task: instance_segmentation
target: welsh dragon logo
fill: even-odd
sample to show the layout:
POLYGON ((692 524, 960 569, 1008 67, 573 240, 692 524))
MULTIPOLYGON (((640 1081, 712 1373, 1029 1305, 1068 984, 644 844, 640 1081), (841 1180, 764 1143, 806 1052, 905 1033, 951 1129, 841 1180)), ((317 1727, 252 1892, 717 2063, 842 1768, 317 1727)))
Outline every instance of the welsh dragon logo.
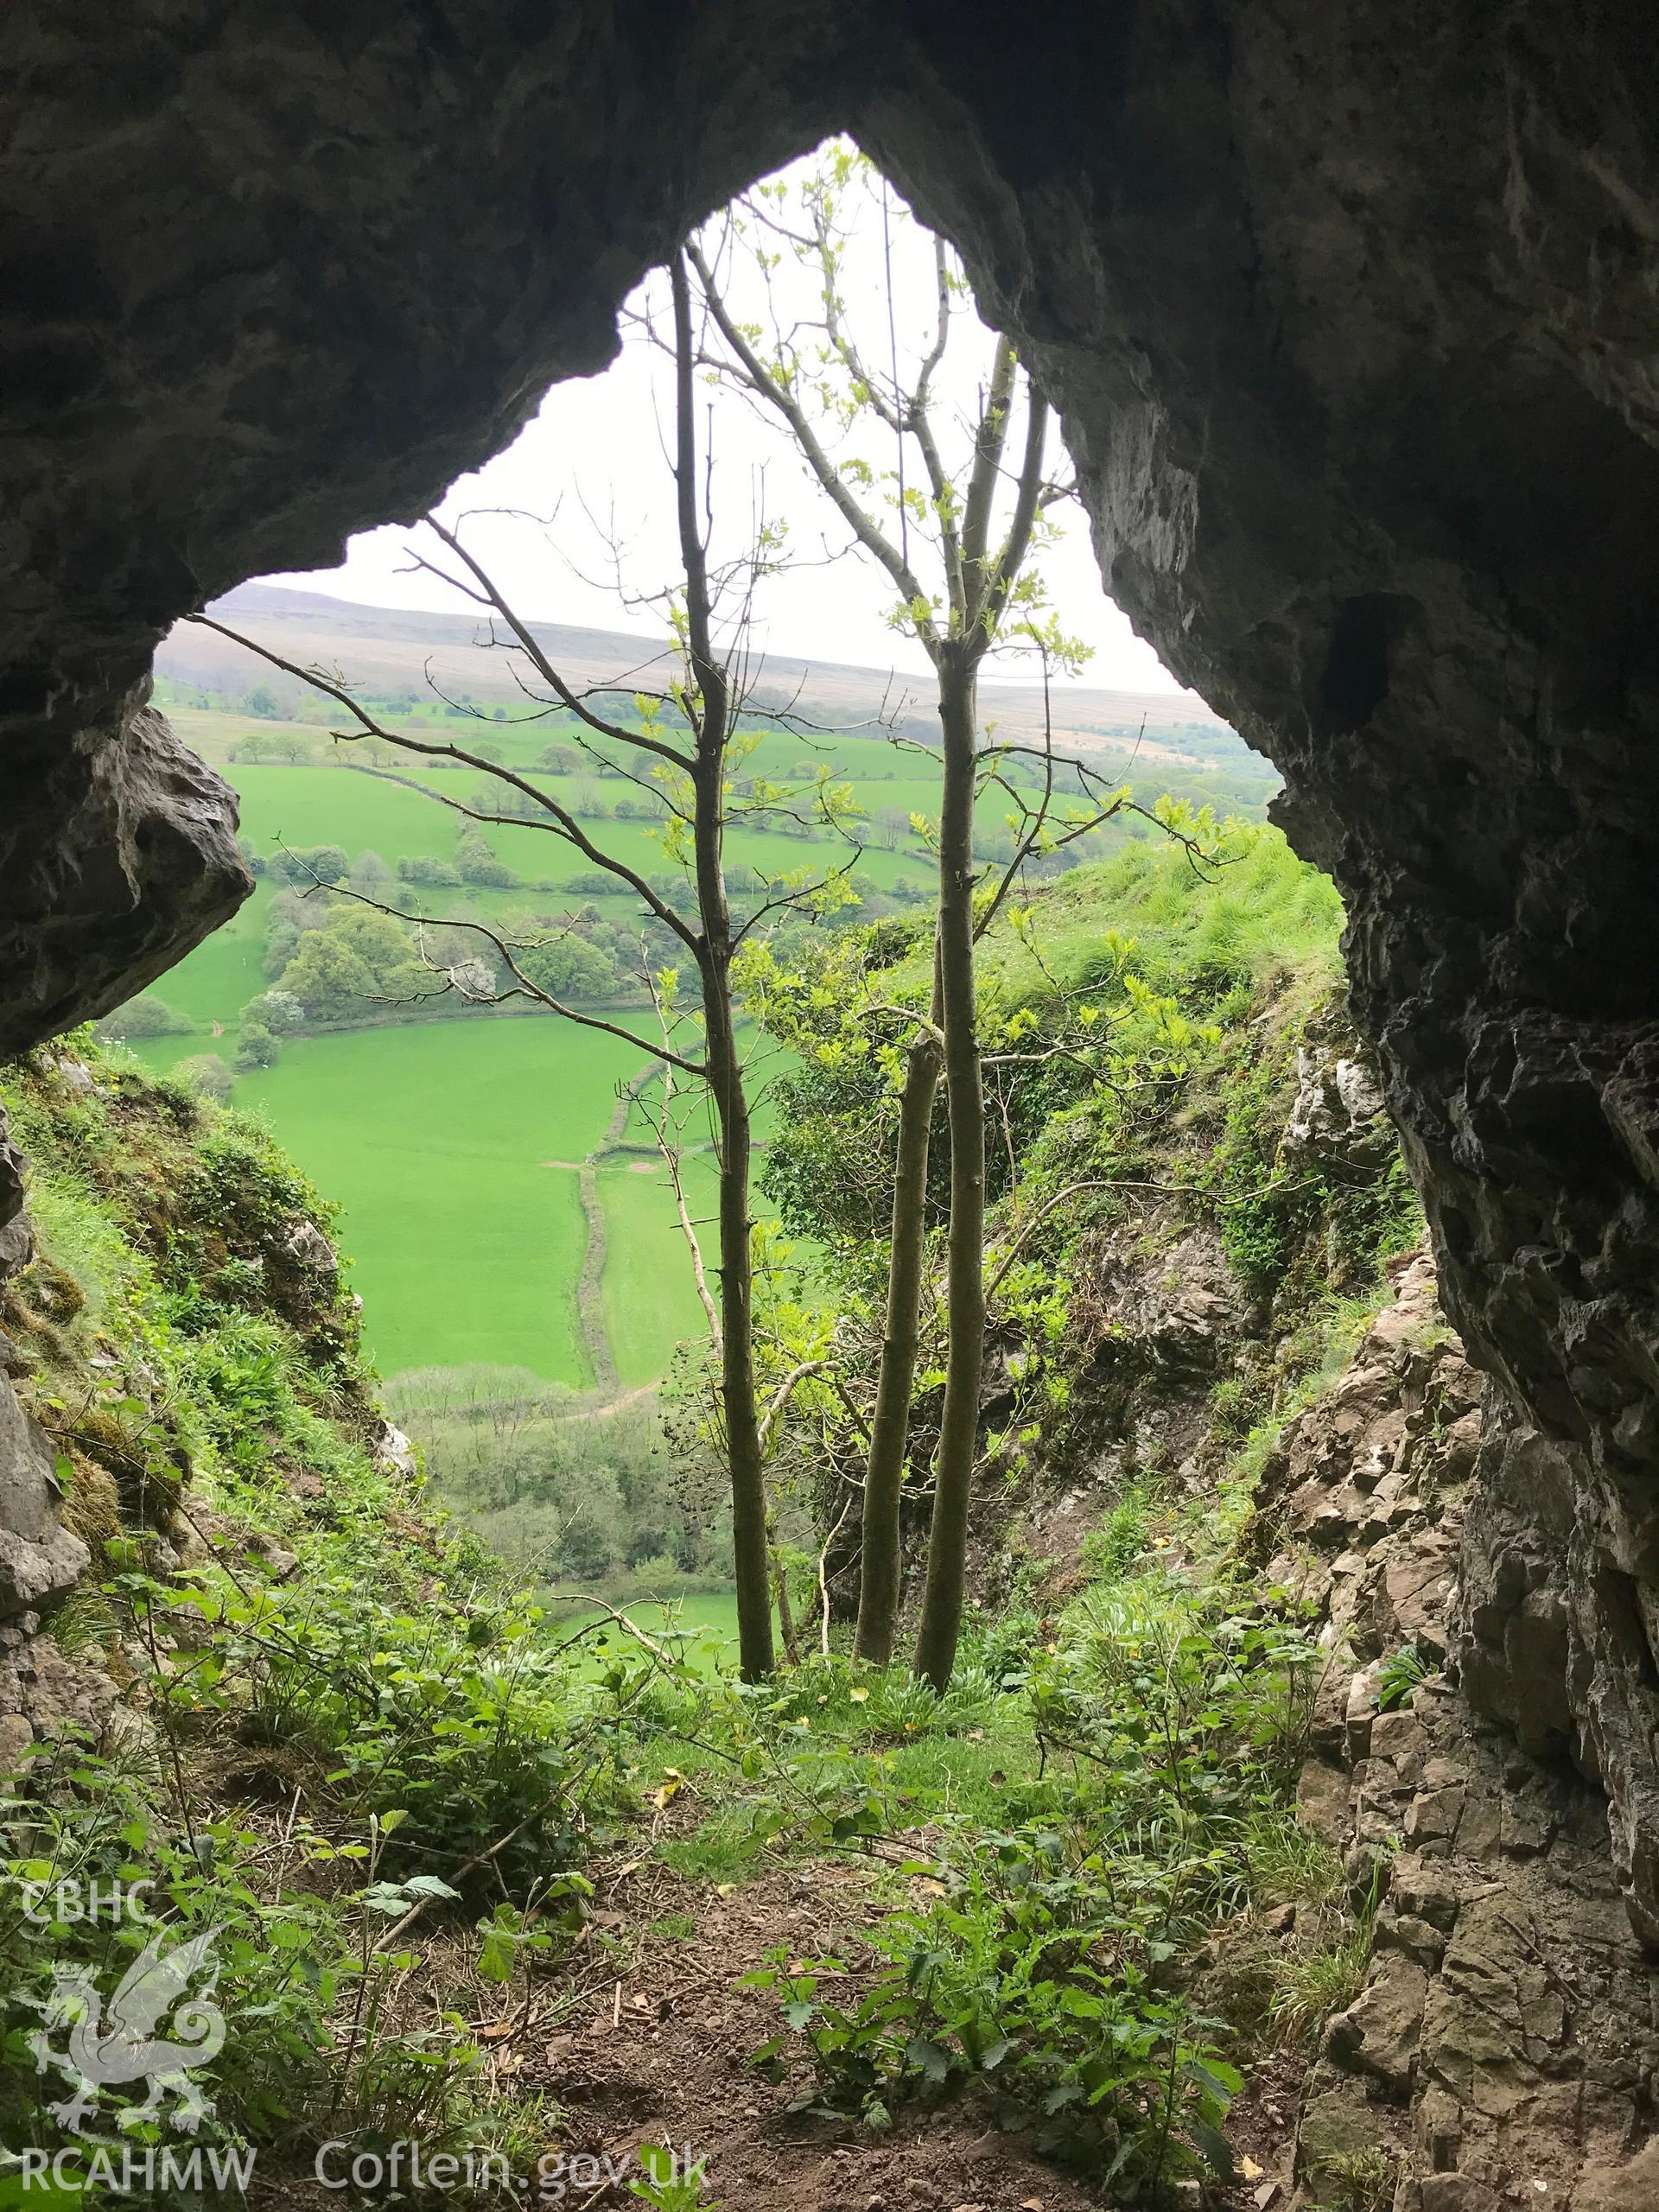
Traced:
POLYGON ((101 2088, 149 2081, 148 2098, 134 2113, 168 2116, 173 2126, 192 2134, 213 2108, 187 2069, 207 2065, 222 2049, 226 2028, 223 2014, 212 2001, 219 1965, 209 1955, 219 1930, 213 1927, 164 1952, 160 1934, 129 1967, 105 2006, 90 1970, 82 1965, 54 1967, 52 1995, 42 2005, 45 2024, 27 2039, 40 2074, 55 2066, 72 2092, 48 2110, 63 2127, 79 2133, 101 2088), (54 2050, 48 2031, 67 2026, 66 2049, 54 2050), (169 2115, 164 2100, 169 2094, 175 2101, 169 2115))

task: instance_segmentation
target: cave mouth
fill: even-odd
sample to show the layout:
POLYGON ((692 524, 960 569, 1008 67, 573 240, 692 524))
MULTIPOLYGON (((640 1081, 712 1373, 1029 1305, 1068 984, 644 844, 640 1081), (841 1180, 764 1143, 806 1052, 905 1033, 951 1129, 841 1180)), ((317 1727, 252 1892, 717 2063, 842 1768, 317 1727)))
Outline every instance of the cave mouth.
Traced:
POLYGON ((1654 391, 1655 62, 1641 11, 1544 3, 1430 26, 1401 0, 1334 18, 1327 9, 1059 5, 1007 29, 982 6, 834 0, 804 12, 732 0, 671 20, 575 0, 537 19, 487 0, 459 25, 443 9, 198 16, 170 1, 111 30, 90 87, 73 26, 28 8, 7 17, 9 238, 3 415, 9 628, 0 689, 0 1050, 16 1052, 152 981, 246 895, 228 799, 144 702, 152 652, 170 622, 248 576, 324 568, 366 523, 412 516, 512 436, 550 385, 609 359, 618 302, 694 219, 838 130, 848 130, 963 255, 990 321, 1012 334, 1064 422, 1106 587, 1176 674, 1276 763, 1288 832, 1343 892, 1356 1015, 1379 1050, 1393 1109, 1439 1240, 1444 1298, 1471 1351, 1547 1447, 1497 1484, 1489 1539, 1544 1573, 1570 1643, 1569 1695, 1615 1805, 1614 1840, 1637 1889, 1653 1888, 1659 1781, 1643 1684, 1626 1675, 1580 1556, 1651 1560, 1659 1436, 1654 1416, 1659 1009, 1647 946, 1659 938, 1659 631, 1650 605, 1659 485, 1654 391), (1576 1529, 1573 1560, 1534 1539, 1562 1521, 1576 1529))

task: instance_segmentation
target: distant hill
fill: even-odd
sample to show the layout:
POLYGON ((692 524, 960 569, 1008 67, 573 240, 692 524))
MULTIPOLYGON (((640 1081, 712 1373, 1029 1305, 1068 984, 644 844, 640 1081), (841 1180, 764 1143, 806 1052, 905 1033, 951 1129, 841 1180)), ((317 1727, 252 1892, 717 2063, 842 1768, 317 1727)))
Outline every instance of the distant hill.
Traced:
MULTIPOLYGON (((298 666, 321 666, 377 700, 421 699, 431 680, 451 696, 493 704, 523 699, 507 653, 489 651, 486 628, 468 616, 365 606, 307 591, 250 582, 212 604, 208 613, 265 643, 298 666)), ((1201 770, 1264 798, 1277 784, 1275 772, 1194 694, 1066 688, 1053 693, 1052 720, 1057 750, 1099 759, 1108 772, 1116 758, 1153 771, 1160 761, 1201 770)), ((826 728, 852 728, 886 718, 908 735, 931 743, 938 727, 923 682, 879 669, 768 654, 760 666, 753 690, 760 705, 794 704, 804 717, 826 728)), ((666 648, 655 638, 599 629, 537 622, 531 626, 538 643, 574 687, 650 687, 663 674, 666 648)), ((183 622, 175 627, 156 657, 159 674, 234 702, 258 683, 289 705, 297 701, 300 689, 256 657, 209 630, 183 622)), ((998 733, 1021 742, 1041 742, 1044 706, 1040 686, 998 683, 982 687, 982 709, 998 733)))

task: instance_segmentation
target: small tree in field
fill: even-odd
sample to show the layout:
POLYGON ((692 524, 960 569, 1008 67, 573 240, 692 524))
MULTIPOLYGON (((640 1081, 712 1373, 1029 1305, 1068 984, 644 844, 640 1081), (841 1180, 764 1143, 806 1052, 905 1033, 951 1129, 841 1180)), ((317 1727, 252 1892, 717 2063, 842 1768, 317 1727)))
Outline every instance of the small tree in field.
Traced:
MULTIPOLYGON (((551 836, 637 898, 658 938, 671 940, 696 974, 702 1004, 686 1008, 673 999, 672 977, 651 979, 653 997, 669 1010, 659 1036, 641 1033, 612 1013, 582 1008, 556 986, 569 977, 542 953, 562 932, 531 944, 477 919, 460 923, 491 944, 506 980, 466 972, 485 963, 457 963, 435 972, 433 987, 477 997, 526 997, 575 1022, 632 1041, 652 1060, 702 1089, 713 1112, 718 1175, 718 1293, 710 1307, 719 1360, 718 1421, 732 1495, 741 1664, 746 1678, 760 1679, 773 1665, 764 1467, 769 1414, 757 1396, 751 1207, 752 1127, 732 973, 750 932, 777 912, 823 915, 844 902, 855 850, 838 867, 758 882, 747 920, 733 911, 724 844, 734 821, 808 820, 842 837, 851 796, 823 769, 792 785, 752 775, 746 797, 734 788, 760 743, 755 721, 799 728, 798 717, 752 704, 747 641, 756 588, 777 563, 776 543, 765 528, 735 557, 710 559, 707 459, 699 448, 695 397, 696 360, 703 341, 683 258, 668 271, 674 371, 671 467, 681 574, 665 597, 672 629, 671 671, 658 690, 635 692, 636 722, 617 717, 614 690, 570 684, 456 530, 429 516, 426 524, 442 550, 418 562, 483 611, 492 646, 509 649, 529 704, 515 721, 556 721, 588 769, 626 779, 661 810, 663 853, 690 894, 676 899, 586 823, 580 802, 503 763, 498 746, 427 741, 386 728, 346 685, 238 637, 273 665, 315 686, 346 709, 351 726, 333 734, 342 745, 378 741, 418 760, 481 771, 500 791, 495 806, 416 785, 466 820, 460 874, 475 882, 493 865, 486 833, 515 826, 551 836)), ((423 918, 350 890, 340 894, 417 925, 423 918)))
MULTIPOLYGON (((934 979, 930 1007, 914 1020, 899 1098, 885 1332, 865 1481, 857 1655, 884 1663, 895 1640, 899 1592, 899 1517, 919 1337, 931 1129, 941 1076, 949 1108, 951 1173, 945 1287, 949 1329, 944 1408, 935 1459, 935 1500, 915 1666, 941 1691, 950 1676, 960 1629, 970 1488, 976 1457, 984 1329, 985 1092, 976 1006, 975 944, 1022 862, 1046 840, 1052 760, 1038 809, 1026 816, 998 887, 982 880, 975 850, 975 804, 992 779, 1012 791, 1014 748, 982 741, 976 686, 986 658, 1015 640, 1068 663, 1081 658, 1046 614, 1033 563, 1046 508, 1066 490, 1047 475, 1049 410, 1004 336, 987 336, 985 371, 971 414, 957 435, 940 371, 963 320, 966 287, 942 239, 932 242, 933 317, 914 357, 901 365, 888 291, 884 329, 855 333, 844 299, 846 256, 861 215, 888 221, 886 188, 861 157, 843 147, 801 181, 763 185, 686 249, 718 341, 702 353, 704 365, 777 419, 857 547, 882 572, 896 595, 891 621, 921 646, 932 669, 941 740, 934 979), (766 303, 762 321, 734 304, 737 286, 766 303), (792 261, 806 280, 786 287, 776 273, 792 261)), ((1080 836, 1127 801, 1114 792, 1065 833, 1080 836)))

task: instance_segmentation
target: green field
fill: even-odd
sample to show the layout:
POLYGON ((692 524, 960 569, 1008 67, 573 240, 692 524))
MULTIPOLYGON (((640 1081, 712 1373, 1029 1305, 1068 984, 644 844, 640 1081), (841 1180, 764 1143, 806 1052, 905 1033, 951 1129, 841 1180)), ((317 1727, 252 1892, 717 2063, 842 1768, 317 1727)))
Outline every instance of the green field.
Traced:
MULTIPOLYGON (((382 1372, 473 1361, 517 1366, 581 1389, 594 1379, 578 1324, 575 1292, 587 1238, 577 1175, 581 1160, 605 1138, 620 1085, 645 1065, 634 1046, 549 1017, 531 1016, 400 1026, 292 1040, 276 1067, 237 1077, 232 1103, 261 1113, 321 1188, 341 1205, 340 1242, 355 1263, 352 1286, 365 1300, 365 1333, 382 1372)), ((705 1325, 667 1173, 659 1161, 620 1155, 604 1162, 598 1177, 607 1233, 601 1301, 620 1385, 628 1389, 662 1376, 678 1343, 701 1334, 705 1325)), ((684 1171, 694 1217, 713 1211, 714 1161, 702 1149, 688 1154, 684 1171)), ((214 1042, 199 1036, 143 1041, 135 1050, 158 1071, 214 1042)), ((631 1142, 649 1137, 637 1115, 627 1130, 631 1142)))
MULTIPOLYGON (((607 1258, 601 1282, 602 1311, 620 1381, 625 1389, 652 1381, 664 1373, 677 1343, 706 1334, 706 1323, 666 1169, 659 1160, 629 1159, 608 1161, 600 1173, 599 1185, 607 1223, 607 1258)), ((687 1155, 682 1169, 694 1222, 715 1210, 715 1171, 712 1158, 706 1153, 687 1155)), ((710 1224, 698 1231, 706 1253, 712 1260, 714 1231, 710 1224)))
MULTIPOLYGON (((580 1388, 594 1380, 577 1318, 576 1291, 587 1242, 577 1166, 603 1140, 619 1085, 642 1065, 637 1047, 546 1018, 470 1019, 418 1020, 288 1042, 276 1067, 237 1078, 233 1103, 264 1112, 278 1137, 344 1211, 340 1235, 365 1304, 365 1336, 383 1372, 473 1361, 515 1365, 580 1388)), ((371 767, 314 728, 301 732, 315 755, 312 766, 230 761, 231 747, 259 727, 238 714, 178 709, 180 731, 229 777, 240 796, 243 836, 257 855, 327 843, 385 859, 453 854, 461 817, 430 798, 371 767)), ((678 1344, 704 1327, 665 1170, 658 1161, 613 1157, 598 1173, 607 1237, 598 1304, 622 1389, 661 1376, 678 1344)), ((238 915, 160 982, 157 993, 192 1025, 191 1034, 144 1042, 141 1056, 158 1069, 204 1052, 232 1058, 241 1007, 270 982, 263 967, 266 920, 276 887, 268 875, 238 915)), ((925 761, 877 735, 841 735, 826 748, 776 734, 764 739, 745 769, 784 779, 812 758, 830 758, 870 810, 934 814, 938 793, 925 761)), ((593 865, 557 838, 524 825, 491 830, 498 855, 525 880, 520 888, 424 893, 432 908, 496 918, 548 901, 593 865)), ((842 865, 851 849, 835 838, 804 839, 737 827, 728 842, 728 875, 739 897, 763 874, 842 865)), ((891 852, 874 829, 860 868, 868 887, 926 881, 933 862, 913 836, 891 852)), ((512 763, 528 766, 545 743, 569 736, 554 726, 432 726, 431 735, 498 744, 512 763)), ((594 835, 647 874, 666 865, 647 824, 594 818, 594 835)), ((608 808, 629 788, 620 778, 543 779, 568 802, 582 785, 608 808)), ((712 1211, 713 1160, 702 1151, 686 1161, 694 1213, 712 1211)), ((440 791, 470 800, 479 772, 415 766, 440 791)), ((980 804, 982 826, 1001 828, 1011 802, 994 790, 980 804)), ((620 919, 638 907, 631 893, 602 895, 606 912, 620 919)), ((649 1135, 637 1112, 626 1132, 633 1143, 649 1135)), ((431 715, 402 717, 426 732, 431 715)))
MULTIPOLYGON (((645 1634, 670 1643, 680 1657, 697 1673, 707 1675, 736 1671, 738 1627, 735 1591, 696 1592, 667 1603, 622 1601, 619 1607, 645 1634)), ((608 1649, 600 1649, 597 1637, 588 1661, 595 1672, 609 1657, 608 1649)), ((627 1646, 630 1641, 623 1630, 613 1628, 607 1641, 627 1646)), ((580 1608, 560 1606, 557 1616, 575 1622, 580 1618, 580 1608)))
MULTIPOLYGON (((410 1026, 294 1040, 276 1068, 238 1078, 234 1103, 264 1111, 283 1141, 324 1191, 342 1203, 341 1243, 356 1262, 353 1286, 365 1300, 367 1338, 384 1373, 418 1364, 478 1361, 520 1365, 578 1387, 592 1380, 576 1325, 575 1290, 586 1238, 575 1166, 602 1135, 615 1105, 615 1087, 643 1065, 634 1047, 547 1019, 532 1018, 410 1026)), ((637 1223, 632 1237, 645 1281, 685 1266, 671 1211, 650 1250, 651 1224, 637 1223)), ((144 1047, 152 1065, 176 1057, 180 1039, 144 1047)))

